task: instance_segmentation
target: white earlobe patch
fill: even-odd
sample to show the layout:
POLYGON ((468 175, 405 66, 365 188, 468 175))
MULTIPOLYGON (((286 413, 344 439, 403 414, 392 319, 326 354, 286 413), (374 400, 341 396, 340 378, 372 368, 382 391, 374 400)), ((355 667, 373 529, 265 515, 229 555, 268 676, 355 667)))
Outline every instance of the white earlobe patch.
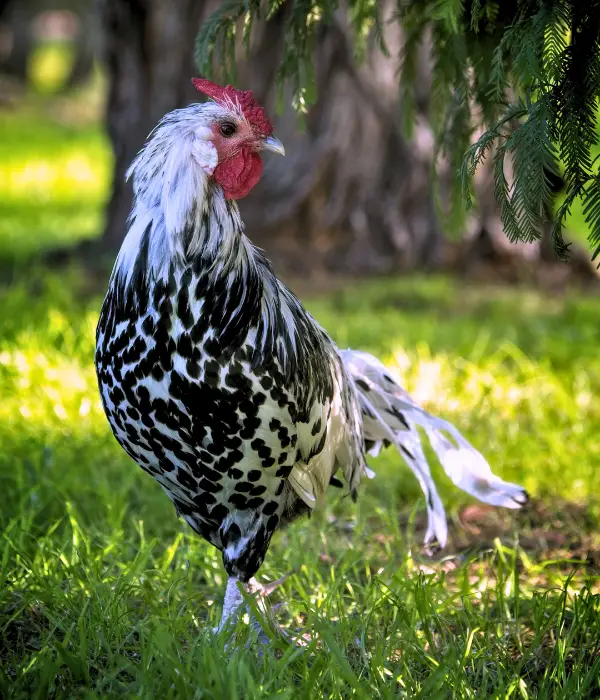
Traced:
POLYGON ((200 135, 196 135, 192 148, 192 153, 194 158, 198 164, 207 175, 212 175, 218 163, 218 153, 213 143, 200 135))

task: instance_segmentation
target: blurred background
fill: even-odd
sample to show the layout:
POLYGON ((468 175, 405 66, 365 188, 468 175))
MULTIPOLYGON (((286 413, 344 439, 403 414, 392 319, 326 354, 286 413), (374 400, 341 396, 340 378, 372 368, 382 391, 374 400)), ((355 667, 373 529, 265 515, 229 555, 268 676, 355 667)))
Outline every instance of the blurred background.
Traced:
MULTIPOLYGON (((321 32, 315 51, 315 83, 320 98, 302 120, 273 86, 280 38, 289 3, 259 29, 249 57, 240 52, 237 87, 253 90, 274 116, 275 132, 286 146, 285 159, 267 158, 263 180, 240 205, 251 239, 266 250, 280 273, 339 344, 377 353, 422 405, 456 424, 503 478, 523 484, 532 496, 531 506, 517 514, 485 507, 456 490, 438 467, 434 471, 451 520, 449 552, 489 553, 471 562, 460 588, 451 583, 453 561, 413 565, 424 532, 423 503, 417 482, 389 450, 373 461, 378 477, 367 484, 357 506, 333 497, 325 512, 277 537, 261 573, 269 579, 310 564, 311 586, 324 600, 332 582, 328 571, 344 557, 344 576, 358 581, 368 567, 396 585, 417 570, 440 573, 444 590, 462 600, 466 586, 493 587, 498 563, 510 556, 521 577, 520 597, 556 586, 580 590, 584 582, 598 592, 600 565, 600 438, 600 321, 597 271, 591 263, 581 211, 574 206, 566 237, 574 243, 569 265, 557 262, 546 243, 511 245, 505 238, 494 202, 492 177, 485 165, 477 175, 478 205, 457 227, 444 209, 444 191, 457 175, 443 170, 438 191, 431 186, 433 141, 427 118, 430 77, 427 46, 423 46, 416 95, 419 116, 410 140, 401 126, 396 65, 373 47, 359 64, 343 17, 321 32)), ((134 465, 114 441, 100 404, 93 365, 95 326, 112 264, 123 238, 132 196, 123 174, 148 133, 167 111, 199 99, 191 86, 194 40, 201 22, 218 3, 207 0, 0 0, 0 516, 2 576, 0 587, 0 656, 23 670, 24 697, 31 697, 40 677, 52 679, 70 663, 61 630, 99 630, 120 649, 120 628, 132 654, 114 657, 114 687, 120 687, 119 664, 136 668, 138 641, 157 624, 185 636, 199 609, 204 620, 220 597, 221 570, 218 552, 182 528, 160 488, 134 465), (113 607, 114 581, 134 582, 113 607)), ((84 661, 103 645, 94 641, 80 649, 84 661)), ((402 49, 401 29, 386 38, 392 49, 402 49)), ((297 595, 299 577, 290 580, 287 598, 297 595)), ((99 679, 109 671, 98 650, 99 679)), ((552 182, 560 202, 563 182, 557 176, 552 182)), ((490 607, 490 629, 496 630, 496 611, 490 607)))
MULTIPOLYGON (((568 223, 568 239, 576 243, 570 266, 559 265, 545 242, 512 246, 505 238, 494 201, 492 175, 484 164, 477 176, 478 206, 463 221, 448 221, 443 192, 457 180, 454 173, 442 171, 441 187, 434 191, 430 178, 434 143, 427 119, 431 83, 428 46, 422 45, 415 89, 418 119, 408 140, 398 105, 397 56, 402 47, 401 29, 389 27, 386 39, 392 58, 385 58, 374 41, 360 63, 343 17, 321 31, 315 50, 314 84, 320 98, 301 123, 284 91, 276 104, 275 74, 280 53, 281 29, 291 5, 284 2, 280 11, 256 29, 256 39, 248 57, 239 49, 238 86, 251 89, 276 117, 276 131, 286 146, 287 159, 268 159, 262 183, 241 205, 251 238, 266 250, 286 276, 330 278, 336 276, 446 269, 488 280, 534 280, 561 287, 569 277, 593 280, 595 271, 589 262, 582 213, 576 207, 568 223)), ((45 252, 44 259, 84 258, 93 268, 109 265, 121 242, 131 202, 131 188, 124 183, 124 172, 151 129, 166 112, 200 98, 189 83, 194 74, 193 47, 199 26, 219 4, 213 0, 111 0, 2 0, 0 7, 0 112, 2 131, 2 218, 0 224, 0 257, 8 264, 45 252)), ((551 180, 559 201, 563 183, 554 175, 551 180)))
MULTIPOLYGON (((491 460, 506 478, 524 482, 529 489, 595 508, 593 455, 597 461, 600 445, 595 434, 600 379, 597 271, 590 261, 581 211, 574 207, 567 237, 575 243, 569 265, 558 263, 546 242, 511 245, 504 236, 494 201, 492 177, 484 165, 477 176, 478 202, 457 233, 444 214, 443 191, 456 175, 442 171, 440 188, 431 186, 433 139, 428 127, 429 59, 426 44, 422 48, 417 89, 418 120, 408 140, 399 114, 397 67, 373 46, 359 63, 343 16, 321 31, 315 51, 315 84, 320 98, 301 122, 283 93, 278 102, 274 82, 282 24, 288 10, 285 2, 280 12, 259 27, 249 57, 240 51, 238 86, 252 89, 274 116, 275 131, 286 146, 286 159, 267 158, 263 180, 240 205, 251 239, 266 249, 280 272, 342 346, 365 347, 391 364, 418 400, 460 424, 470 439, 490 453, 491 460)), ((166 112, 199 98, 191 86, 194 41, 200 24, 218 4, 211 0, 1 0, 0 7, 0 277, 3 313, 0 318, 0 378, 3 388, 5 478, 14 479, 15 458, 26 473, 56 451, 68 462, 74 458, 64 436, 87 440, 96 434, 113 459, 126 459, 112 443, 96 391, 92 365, 94 327, 110 269, 123 237, 132 196, 123 174, 150 130, 166 112)), ((393 54, 402 49, 401 29, 395 28, 386 39, 393 54)), ((413 483, 398 488, 407 500, 418 495, 413 483)), ((552 180, 560 202, 562 181, 552 180)))
MULTIPOLYGON (((358 63, 343 16, 321 31, 315 51, 315 83, 320 97, 301 122, 283 93, 278 102, 274 83, 282 24, 288 10, 285 2, 272 19, 259 27, 249 57, 240 51, 238 86, 251 89, 275 116, 276 132, 286 146, 286 159, 267 158, 263 180, 240 205, 251 239, 266 249, 279 271, 342 346, 365 347, 391 364, 419 401, 458 423, 506 478, 524 483, 535 495, 556 497, 596 511, 598 478, 594 472, 600 449, 596 434, 600 377, 597 269, 590 263, 581 211, 574 207, 567 237, 574 242, 570 264, 558 263, 546 242, 511 245, 504 236, 494 201, 492 177, 484 165, 477 177, 479 200, 456 236, 444 213, 443 191, 456 175, 442 171, 440 188, 431 186, 433 139, 426 120, 430 83, 427 45, 422 48, 417 89, 418 120, 408 140, 399 114, 397 68, 373 46, 358 63)), ((98 399, 92 365, 94 327, 110 270, 123 237, 132 196, 123 174, 151 128, 168 111, 199 98, 191 86, 194 41, 200 24, 218 4, 209 0, 1 0, 0 5, 0 286, 0 361, 3 478, 15 489, 19 478, 38 486, 35 469, 57 455, 68 465, 91 439, 104 446, 113 461, 126 460, 112 441, 98 399)), ((417 485, 400 480, 397 491, 407 501, 418 496, 417 485)), ((386 37, 393 54, 402 49, 401 28, 386 37)), ((552 180, 560 202, 562 181, 552 180)), ((394 457, 383 456, 383 464, 397 465, 394 457)))

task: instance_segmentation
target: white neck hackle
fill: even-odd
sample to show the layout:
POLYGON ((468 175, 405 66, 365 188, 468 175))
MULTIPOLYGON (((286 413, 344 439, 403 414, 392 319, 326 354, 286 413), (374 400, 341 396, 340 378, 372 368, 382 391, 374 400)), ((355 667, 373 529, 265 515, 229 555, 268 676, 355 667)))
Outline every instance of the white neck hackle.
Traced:
POLYGON ((261 312, 263 330, 261 343, 264 350, 270 340, 277 336, 276 351, 284 368, 292 358, 298 346, 297 317, 305 314, 297 299, 277 278, 262 252, 254 247, 243 232, 244 227, 235 201, 226 199, 222 188, 213 181, 212 174, 217 164, 216 150, 210 139, 212 135, 210 124, 230 114, 219 105, 210 102, 193 105, 167 114, 158 125, 130 167, 126 177, 133 177, 134 202, 128 225, 128 232, 116 261, 111 281, 121 291, 129 288, 140 252, 146 247, 145 275, 147 281, 167 280, 172 264, 184 266, 200 256, 202 267, 213 283, 224 278, 226 287, 238 283, 248 289, 250 277, 260 280, 261 312))
POLYGON ((236 203, 226 200, 222 188, 214 183, 211 176, 218 162, 217 152, 211 140, 212 132, 209 125, 227 116, 228 112, 216 103, 209 102, 201 104, 194 104, 167 114, 156 127, 128 170, 126 179, 133 178, 134 202, 128 222, 128 231, 116 261, 113 276, 126 285, 130 282, 145 232, 149 231, 147 274, 156 279, 164 278, 168 273, 171 262, 189 260, 200 254, 222 269, 228 261, 233 263, 238 256, 247 261, 249 244, 243 233, 243 226, 236 203))

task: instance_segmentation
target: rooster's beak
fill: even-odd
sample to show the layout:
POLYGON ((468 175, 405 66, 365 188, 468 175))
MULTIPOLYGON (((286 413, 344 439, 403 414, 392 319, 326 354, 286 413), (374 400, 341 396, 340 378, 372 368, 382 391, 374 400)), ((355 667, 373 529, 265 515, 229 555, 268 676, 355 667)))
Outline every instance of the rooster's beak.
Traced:
POLYGON ((262 140, 262 148, 270 151, 274 152, 283 156, 285 155, 285 149, 282 143, 275 136, 270 136, 262 140))

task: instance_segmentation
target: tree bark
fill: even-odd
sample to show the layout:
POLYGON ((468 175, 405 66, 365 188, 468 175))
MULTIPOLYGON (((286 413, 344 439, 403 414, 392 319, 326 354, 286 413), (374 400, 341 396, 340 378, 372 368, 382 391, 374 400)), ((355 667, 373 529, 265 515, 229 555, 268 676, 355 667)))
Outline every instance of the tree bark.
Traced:
MULTIPOLYGON (((398 130, 396 65, 393 59, 385 59, 374 46, 365 65, 358 67, 353 58, 350 31, 342 20, 322 31, 316 59, 319 100, 307 117, 305 132, 299 131, 297 116, 290 107, 275 119, 276 132, 286 145, 286 159, 266 158, 265 174, 259 186, 241 205, 249 236, 288 270, 304 273, 318 267, 330 270, 369 272, 438 264, 444 243, 434 213, 429 191, 428 156, 421 147, 408 145, 398 130)), ((122 240, 131 203, 131 185, 123 185, 124 173, 149 131, 166 112, 197 98, 188 81, 195 73, 191 52, 200 22, 215 4, 193 0, 105 0, 102 11, 110 89, 107 116, 108 129, 115 155, 114 181, 101 247, 113 253, 122 240)), ((282 11, 262 27, 249 60, 240 60, 239 87, 251 88, 271 108, 286 3, 282 11)), ((388 37, 392 52, 399 47, 400 35, 388 37)))
POLYGON ((32 28, 31 23, 34 12, 31 4, 25 0, 0 0, 0 16, 2 25, 10 45, 7 52, 0 58, 0 72, 10 76, 23 83, 27 83, 29 60, 33 46, 32 28))
POLYGON ((200 0, 103 0, 100 8, 102 25, 104 30, 104 52, 109 80, 109 90, 106 121, 115 161, 111 196, 107 206, 105 230, 100 243, 102 248, 112 253, 119 247, 124 237, 126 220, 132 204, 131 184, 125 184, 125 172, 151 130, 165 113, 192 101, 196 94, 189 79, 196 73, 193 58, 194 41, 207 3, 200 0))
POLYGON ((102 52, 102 33, 100 29, 97 13, 91 0, 77 0, 77 4, 72 10, 77 12, 79 23, 79 29, 75 41, 75 55, 71 69, 62 89, 66 92, 83 85, 91 78, 94 68, 96 59, 102 52))
MULTIPOLYGON (((289 106, 275 121, 276 133, 286 146, 286 159, 268 158, 262 182, 241 204, 242 213, 252 239, 267 250, 280 267, 294 273, 305 274, 320 268, 327 271, 369 273, 436 266, 443 260, 444 241, 435 216, 429 185, 430 141, 426 127, 419 125, 418 138, 410 145, 399 131, 397 66, 394 59, 386 59, 376 46, 372 47, 364 64, 358 65, 354 58, 351 31, 340 14, 336 23, 322 30, 315 58, 318 101, 308 114, 304 131, 298 130, 298 117, 289 106)), ((285 19, 285 4, 282 12, 261 29, 250 60, 242 71, 242 79, 272 111, 275 69, 280 50, 281 24, 285 19)), ((398 30, 392 26, 385 37, 392 56, 399 55, 402 37, 398 30)))

